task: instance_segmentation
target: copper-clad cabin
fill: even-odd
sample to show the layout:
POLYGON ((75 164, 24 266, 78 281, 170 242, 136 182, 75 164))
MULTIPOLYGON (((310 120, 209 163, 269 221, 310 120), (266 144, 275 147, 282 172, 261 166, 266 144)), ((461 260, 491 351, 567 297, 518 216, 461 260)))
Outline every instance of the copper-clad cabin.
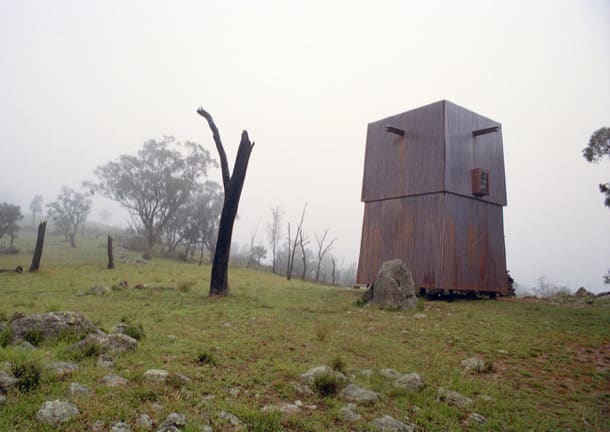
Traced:
POLYGON ((357 280, 357 284, 371 284, 382 262, 399 257, 413 273, 414 280, 421 293, 456 292, 496 294, 506 293, 508 289, 503 226, 503 206, 507 204, 501 124, 448 101, 444 100, 368 124, 362 195, 365 206, 357 280))

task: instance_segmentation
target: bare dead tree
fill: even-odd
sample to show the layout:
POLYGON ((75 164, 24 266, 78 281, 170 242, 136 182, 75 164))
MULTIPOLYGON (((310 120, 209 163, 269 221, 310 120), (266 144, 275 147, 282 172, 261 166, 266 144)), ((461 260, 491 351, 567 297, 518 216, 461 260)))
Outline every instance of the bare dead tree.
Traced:
POLYGON ((107 268, 110 269, 114 269, 115 267, 113 255, 113 241, 112 237, 108 234, 107 241, 107 245, 108 263, 107 268))
POLYGON ((246 130, 242 131, 241 139, 234 165, 232 176, 229 170, 227 158, 218 129, 209 113, 200 107, 196 112, 206 120, 211 131, 219 155, 224 189, 224 200, 219 225, 218 234, 212 267, 209 296, 227 296, 229 291, 228 278, 228 268, 231 242, 234 223, 237 213, 240 198, 250 157, 254 144, 249 138, 246 130))
POLYGON ((299 241, 302 231, 302 227, 307 205, 307 201, 304 206, 299 224, 297 225, 297 229, 294 238, 294 242, 291 236, 291 227, 289 222, 287 226, 288 232, 288 240, 287 238, 288 245, 287 268, 287 280, 291 280, 293 270, 294 260, 297 245, 299 241))
POLYGON ((31 265, 28 272, 35 272, 39 270, 43 249, 45 235, 47 222, 46 221, 39 223, 37 239, 32 261, 31 265))
POLYGON ((326 242, 329 229, 325 229, 323 234, 320 238, 316 233, 315 236, 318 247, 318 259, 316 273, 315 281, 318 282, 319 278, 320 270, 323 259, 326 253, 331 250, 333 246, 336 239, 331 240, 325 247, 325 242, 326 242))
POLYGON ((270 209, 272 214, 272 218, 271 222, 268 226, 268 234, 269 242, 271 247, 272 255, 272 273, 276 273, 276 267, 277 247, 281 238, 281 226, 282 212, 279 206, 270 209))
POLYGON ((336 264, 335 257, 331 255, 332 270, 331 275, 332 280, 330 284, 335 285, 336 281, 335 274, 336 268, 336 264))
POLYGON ((248 268, 251 267, 254 261, 254 249, 255 245, 254 245, 256 237, 258 230, 258 224, 256 228, 253 232, 251 238, 250 246, 248 255, 247 259, 247 263, 246 267, 248 268))
POLYGON ((307 269, 307 260, 305 248, 310 242, 311 241, 307 238, 309 237, 304 236, 303 232, 301 229, 299 243, 302 255, 303 267, 303 269, 301 277, 302 280, 305 280, 307 269))

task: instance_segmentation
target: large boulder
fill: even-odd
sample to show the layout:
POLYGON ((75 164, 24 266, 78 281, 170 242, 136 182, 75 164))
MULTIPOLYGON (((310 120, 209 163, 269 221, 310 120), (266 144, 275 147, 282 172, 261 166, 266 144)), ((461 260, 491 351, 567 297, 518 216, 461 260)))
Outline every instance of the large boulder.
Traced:
POLYGON ((27 315, 23 316, 19 315, 9 323, 12 333, 12 337, 17 340, 26 339, 27 335, 35 333, 40 336, 42 340, 55 339, 61 336, 67 336, 79 338, 83 337, 89 333, 98 331, 95 325, 80 314, 76 312, 47 312, 49 313, 27 315))
POLYGON ((384 308, 393 309, 414 309, 417 303, 415 291, 415 284, 411 272, 404 265, 402 261, 398 259, 383 262, 378 272, 377 277, 370 287, 364 294, 362 298, 365 303, 378 305, 384 308))

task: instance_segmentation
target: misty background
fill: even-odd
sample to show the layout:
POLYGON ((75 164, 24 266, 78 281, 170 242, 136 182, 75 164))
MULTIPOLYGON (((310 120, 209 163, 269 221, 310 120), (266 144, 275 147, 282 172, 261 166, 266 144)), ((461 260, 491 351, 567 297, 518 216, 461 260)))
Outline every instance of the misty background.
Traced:
MULTIPOLYGON (((214 115, 232 165, 242 129, 247 129, 256 144, 252 154, 234 234, 235 241, 245 245, 258 226, 258 242, 266 244, 266 227, 271 218, 270 207, 281 206, 285 221, 296 225, 305 201, 308 205, 303 229, 311 237, 329 227, 331 237, 338 239, 333 253, 347 265, 358 260, 363 209, 360 197, 367 123, 445 98, 502 124, 508 195, 504 216, 508 269, 519 284, 532 287, 540 276, 574 290, 581 286, 597 292, 605 289, 602 278, 610 266, 610 214, 596 185, 610 179, 610 161, 589 165, 580 154, 594 131, 610 124, 610 4, 605 0, 561 1, 381 1, 373 2, 194 1, 158 2, 0 1, 0 155, 2 162, 0 200, 20 205, 25 214, 34 195, 43 194, 45 204, 55 200, 62 185, 78 189, 83 181, 92 179, 94 169, 124 154, 135 154, 147 139, 170 135, 202 144, 217 158, 210 130, 195 111, 200 104, 214 115)), ((112 211, 112 224, 126 226, 130 218, 118 205, 96 195, 90 219, 99 221, 102 208, 112 211)), ((221 184, 218 168, 208 176, 221 184)))

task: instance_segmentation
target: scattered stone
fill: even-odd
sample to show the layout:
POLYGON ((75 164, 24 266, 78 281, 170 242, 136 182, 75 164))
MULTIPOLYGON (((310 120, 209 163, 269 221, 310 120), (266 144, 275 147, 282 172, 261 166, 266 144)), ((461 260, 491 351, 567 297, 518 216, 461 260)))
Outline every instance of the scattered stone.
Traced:
POLYGON ((484 416, 475 412, 473 412, 468 415, 467 420, 468 423, 472 423, 485 424, 487 420, 484 416))
POLYGON ((310 396, 314 394, 314 393, 311 388, 307 385, 301 383, 295 382, 293 383, 292 384, 294 389, 297 395, 302 396, 310 396))
POLYGON ((58 362, 54 362, 49 365, 49 369, 53 370, 58 378, 62 378, 71 375, 75 371, 79 369, 79 367, 77 364, 69 362, 60 361, 58 362))
POLYGON ((357 374, 363 377, 369 378, 370 377, 373 375, 373 370, 369 369, 364 369, 359 371, 358 370, 357 374))
POLYGON ((495 399, 490 396, 486 395, 479 395, 478 398, 486 402, 495 402, 495 399))
POLYGON ((408 425, 401 422, 388 415, 384 415, 369 422, 368 426, 374 430, 386 432, 414 432, 416 427, 415 425, 408 425))
POLYGON ((383 377, 391 380, 395 380, 401 377, 402 375, 397 371, 393 369, 381 369, 379 373, 383 377))
POLYGON ((277 405, 268 405, 263 407, 261 411, 267 412, 272 411, 276 411, 281 412, 287 414, 295 414, 301 412, 301 408, 298 405, 284 402, 277 405))
POLYGON ((23 350, 32 351, 32 350, 36 350, 37 348, 29 342, 24 340, 20 340, 22 341, 17 342, 14 346, 23 350))
POLYGON ((416 405, 413 405, 411 408, 411 409, 414 414, 418 414, 418 413, 422 412, 422 408, 416 405))
POLYGON ((181 373, 173 373, 168 376, 167 381, 171 380, 174 383, 182 385, 186 385, 192 382, 192 379, 181 373))
POLYGON ((344 383, 348 380, 345 375, 340 372, 336 371, 329 367, 324 365, 322 365, 310 369, 301 375, 300 377, 303 382, 312 386, 317 376, 327 375, 333 375, 339 382, 344 383))
POLYGON ((418 373, 412 373, 403 375, 394 382, 394 386, 405 389, 409 391, 414 392, 420 389, 425 385, 423 380, 418 373))
POLYGON ((177 432, 186 425, 187 420, 185 415, 183 414, 172 412, 168 416, 164 422, 159 426, 158 432, 177 432))
POLYGON ((138 342, 137 340, 129 336, 118 333, 108 335, 103 341, 102 345, 108 348, 111 352, 118 353, 122 353, 130 350, 134 350, 137 348, 138 342))
POLYGON ((7 393, 9 389, 13 387, 18 381, 18 379, 14 377, 10 374, 4 371, 0 371, 0 393, 7 393))
POLYGON ((104 354, 100 354, 102 355, 99 355, 97 361, 97 365, 98 367, 107 368, 112 368, 114 365, 114 361, 112 357, 108 355, 104 354))
POLYGON ((127 289, 128 287, 128 281, 126 280, 122 280, 117 284, 117 288, 121 290, 127 289))
POLYGON ((172 341, 172 342, 177 340, 179 338, 175 335, 168 335, 167 338, 168 336, 168 340, 172 341))
POLYGON ((153 429, 154 423, 152 419, 148 414, 144 413, 143 413, 138 416, 138 417, 136 421, 136 425, 137 425, 141 428, 149 431, 153 429))
POLYGON ((368 404, 376 402, 380 398, 380 394, 371 390, 360 387, 354 384, 349 384, 340 392, 339 397, 344 400, 357 403, 368 404))
POLYGON ((36 415, 37 420, 43 423, 51 425, 56 425, 67 421, 79 414, 77 407, 70 402, 58 400, 44 402, 42 406, 39 410, 36 415))
POLYGON ((145 259, 141 257, 138 257, 133 260, 133 262, 136 264, 149 264, 149 260, 145 259))
POLYGON ((395 309, 415 309, 417 302, 415 294, 415 286, 411 272, 406 268, 401 260, 395 259, 396 260, 385 261, 381 266, 377 274, 377 278, 370 287, 364 294, 362 298, 365 303, 378 305, 384 308, 395 309))
POLYGON ((240 395, 241 391, 239 388, 240 387, 234 387, 229 390, 229 395, 234 398, 236 398, 240 395))
POLYGON ((120 421, 114 422, 111 426, 110 432, 130 432, 131 430, 130 426, 126 422, 120 421))
POLYGON ((86 395, 90 394, 90 388, 86 386, 79 383, 73 382, 70 385, 69 391, 72 396, 79 395, 86 395))
POLYGON ((221 411, 217 413, 218 417, 229 422, 232 426, 236 427, 242 425, 242 422, 234 415, 230 413, 223 411, 221 411))
POLYGON ((6 403, 6 396, 4 394, 0 394, 0 406, 6 403))
POLYGON ((468 406, 473 404, 473 400, 457 392, 444 389, 439 387, 437 390, 440 400, 445 401, 450 405, 455 406, 459 408, 465 408, 468 406))
POLYGON ((149 369, 144 373, 144 377, 147 381, 155 383, 164 383, 166 380, 169 374, 166 370, 158 369, 149 369))
POLYGON ((163 410, 164 409, 163 405, 160 404, 156 402, 154 402, 151 404, 151 408, 156 412, 159 412, 163 410))
POLYGON ((208 425, 202 425, 204 426, 200 426, 200 432, 213 432, 213 429, 208 425))
POLYGON ((502 349, 499 349, 495 351, 501 354, 508 354, 510 353, 506 350, 502 349))
POLYGON ((61 335, 66 334, 74 335, 76 337, 82 337, 89 333, 98 331, 95 325, 81 314, 74 312, 50 312, 48 313, 27 315, 19 314, 9 324, 11 328, 13 339, 18 340, 25 339, 25 335, 32 332, 39 333, 43 340, 55 339, 61 335))
POLYGON ((111 287, 106 286, 102 286, 96 285, 97 286, 93 286, 89 289, 88 294, 93 295, 103 295, 111 292, 111 287))
POLYGON ((222 326, 222 327, 227 328, 231 327, 232 326, 231 323, 227 322, 225 322, 222 326))
POLYGON ((427 315, 422 313, 415 313, 413 316, 413 318, 418 319, 423 319, 427 318, 427 315))
POLYGON ((350 403, 349 404, 339 410, 339 413, 342 419, 349 422, 354 422, 360 420, 361 416, 361 415, 356 412, 357 408, 356 404, 350 403))
POLYGON ((129 381, 126 379, 120 376, 116 375, 107 375, 103 377, 103 383, 111 387, 116 387, 120 386, 127 385, 129 381))
POLYGON ((461 361, 461 366, 463 367, 465 372, 472 373, 478 373, 483 372, 485 368, 485 362, 481 359, 476 357, 472 357, 461 361))

